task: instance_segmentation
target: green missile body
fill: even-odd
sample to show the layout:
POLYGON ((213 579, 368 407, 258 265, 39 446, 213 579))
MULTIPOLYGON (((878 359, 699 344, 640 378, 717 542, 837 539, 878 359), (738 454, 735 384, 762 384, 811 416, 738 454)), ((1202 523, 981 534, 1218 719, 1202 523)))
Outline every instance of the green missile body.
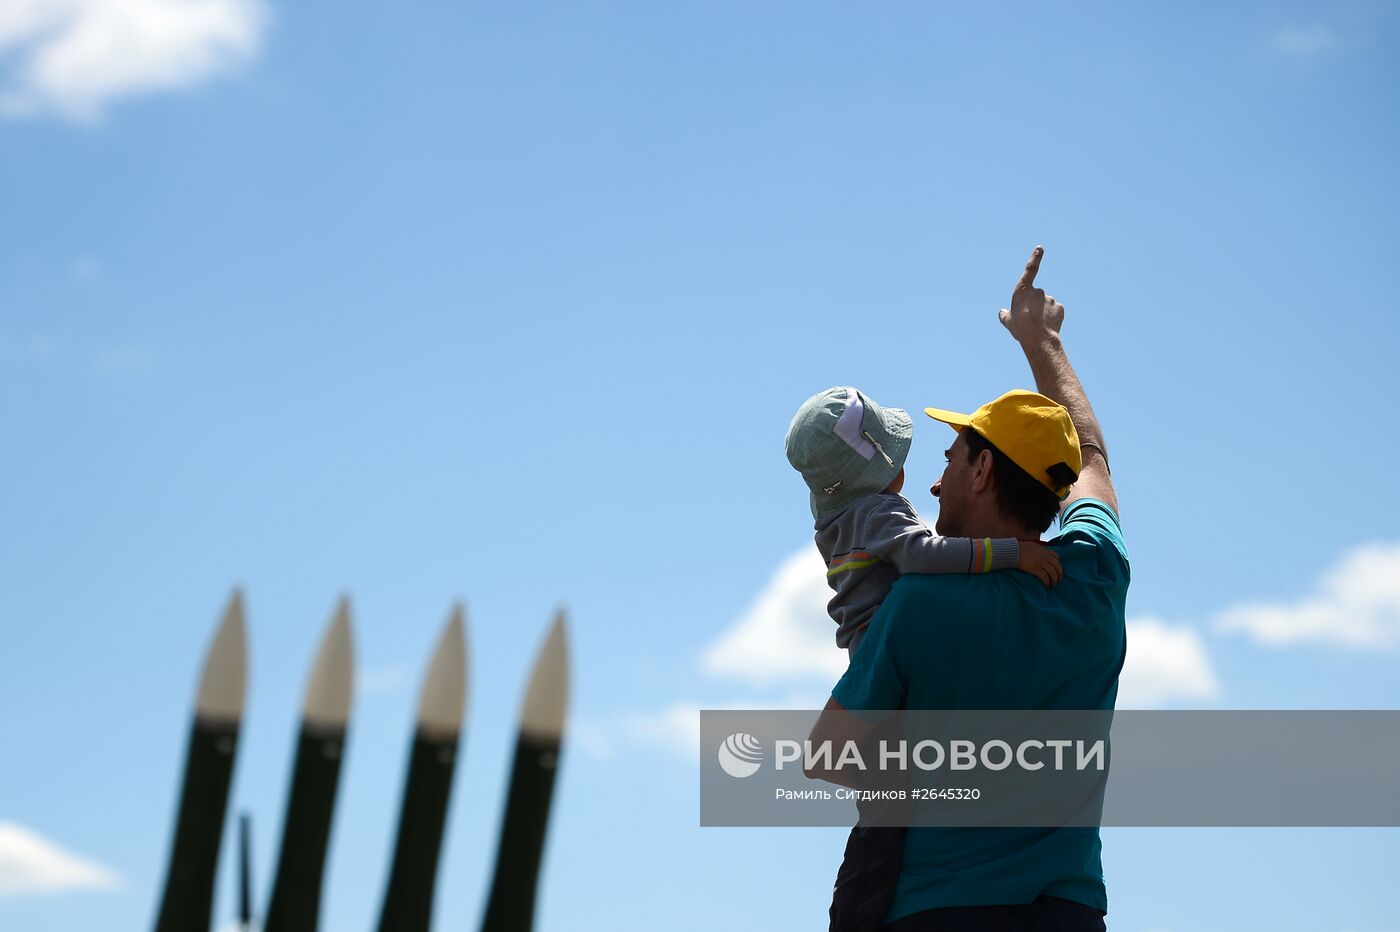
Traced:
POLYGON ((566 715, 569 677, 564 615, 560 611, 539 654, 527 690, 521 718, 492 883, 483 924, 483 932, 528 932, 533 927, 535 900, 566 715))
POLYGON ((317 928, 324 870, 353 691, 353 647, 348 600, 342 598, 318 649, 307 687, 275 877, 263 928, 264 932, 313 932, 317 928))
POLYGON ((466 658, 462 607, 457 605, 452 612, 435 649, 422 688, 390 873, 378 927, 381 932, 427 932, 430 926, 436 875, 464 712, 466 684, 466 658))
POLYGON ((241 593, 235 589, 208 651, 200 680, 168 870, 155 927, 156 932, 184 932, 209 929, 211 923, 213 890, 230 784, 244 703, 246 682, 246 630, 241 593))

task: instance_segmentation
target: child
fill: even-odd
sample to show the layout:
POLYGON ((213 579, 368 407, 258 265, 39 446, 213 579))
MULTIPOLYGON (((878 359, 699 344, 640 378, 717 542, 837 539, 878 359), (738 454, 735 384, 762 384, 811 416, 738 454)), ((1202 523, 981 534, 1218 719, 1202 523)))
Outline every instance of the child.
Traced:
POLYGON ((827 581, 835 593, 827 608, 837 626, 836 643, 853 655, 868 624, 899 575, 906 573, 977 573, 1003 569, 1019 569, 1037 576, 1049 587, 1061 577, 1059 557, 1043 544, 1010 538, 980 539, 941 537, 921 521, 910 502, 899 494, 904 480, 903 466, 911 442, 912 422, 905 410, 881 407, 852 387, 834 387, 809 398, 795 414, 786 438, 786 457, 809 485, 816 533, 815 542, 827 566, 827 581))

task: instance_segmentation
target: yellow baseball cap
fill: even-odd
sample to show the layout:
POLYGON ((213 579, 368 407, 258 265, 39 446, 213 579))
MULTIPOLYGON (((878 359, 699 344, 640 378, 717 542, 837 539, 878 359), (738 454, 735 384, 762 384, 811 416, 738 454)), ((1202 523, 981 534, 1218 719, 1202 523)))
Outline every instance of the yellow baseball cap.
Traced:
POLYGON ((924 408, 925 414, 958 430, 969 426, 1005 454, 1018 466, 1064 500, 1082 468, 1082 455, 1077 434, 1070 415, 1065 407, 1038 393, 1020 389, 1010 391, 968 415, 931 407, 924 408))

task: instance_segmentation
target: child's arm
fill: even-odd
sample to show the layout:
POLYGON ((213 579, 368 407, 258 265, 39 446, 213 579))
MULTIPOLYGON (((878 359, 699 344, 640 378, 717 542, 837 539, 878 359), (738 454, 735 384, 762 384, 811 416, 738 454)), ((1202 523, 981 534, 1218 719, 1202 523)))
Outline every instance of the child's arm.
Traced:
POLYGON ((1021 569, 1036 575, 1048 586, 1058 581, 1060 568, 1058 556, 1048 548, 1033 542, 1020 543, 1016 538, 980 538, 940 537, 905 504, 871 513, 866 529, 867 549, 871 555, 891 564, 902 574, 911 573, 949 574, 956 573, 979 573, 1002 569, 1021 569))

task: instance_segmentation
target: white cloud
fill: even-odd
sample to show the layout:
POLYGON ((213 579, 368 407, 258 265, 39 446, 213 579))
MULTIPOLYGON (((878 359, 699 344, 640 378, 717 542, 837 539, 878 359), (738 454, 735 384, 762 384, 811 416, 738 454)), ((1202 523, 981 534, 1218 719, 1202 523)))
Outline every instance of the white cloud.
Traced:
POLYGON ((1336 34, 1323 25, 1286 25, 1275 30, 1269 37, 1269 45, 1274 51, 1287 56, 1302 59, 1312 59, 1338 48, 1341 42, 1336 34))
POLYGON ((778 697, 731 699, 715 702, 676 701, 656 711, 644 713, 630 713, 622 716, 618 730, 622 738, 633 744, 661 749, 685 760, 695 760, 699 746, 700 709, 816 710, 824 706, 828 695, 824 692, 794 691, 778 697))
POLYGON ((619 730, 624 738, 633 743, 658 748, 684 759, 695 759, 699 742, 699 703, 678 701, 652 712, 642 713, 628 713, 622 717, 619 730))
MULTIPOLYGON (((605 731, 629 743, 662 748, 686 759, 693 759, 698 741, 699 708, 821 708, 827 697, 823 690, 837 680, 846 667, 846 655, 834 646, 831 622, 824 607, 830 595, 818 556, 806 548, 782 561, 767 584, 742 614, 701 656, 701 670, 715 681, 740 680, 760 694, 746 701, 675 702, 655 711, 622 715, 605 731), (807 690, 774 700, 772 690, 780 688, 807 690)), ((1277 646, 1308 642, 1375 649, 1400 647, 1400 543, 1356 547, 1323 576, 1314 594, 1297 602, 1254 603, 1230 607, 1216 616, 1215 630, 1243 632, 1262 644, 1277 646)), ((1223 691, 1200 630, 1146 617, 1127 621, 1128 654, 1119 682, 1118 707, 1153 707, 1213 700, 1223 691)))
POLYGON ((710 675, 736 678, 754 686, 765 687, 787 682, 816 680, 832 685, 847 666, 847 653, 834 645, 835 626, 825 608, 831 594, 825 579, 823 561, 810 545, 783 561, 770 581, 735 623, 701 655, 701 670, 710 675))
POLYGON ((1119 679, 1118 707, 1159 707, 1172 701, 1209 699, 1219 694, 1220 688, 1203 641, 1196 630, 1183 626, 1170 626, 1150 617, 1128 621, 1126 627, 1127 657, 1119 679))
POLYGON ((56 114, 74 121, 95 121, 109 103, 118 98, 194 85, 249 61, 259 52, 268 17, 264 0, 4 0, 0 12, 0 115, 56 114))
POLYGON ((83 890, 110 890, 120 886, 120 878, 112 871, 96 863, 66 851, 35 833, 15 823, 0 822, 0 897, 60 893, 83 890))
MULTIPOLYGON (((710 675, 739 678, 752 686, 769 687, 782 683, 807 683, 834 684, 846 668, 847 655, 833 645, 833 625, 824 607, 830 595, 819 556, 808 547, 781 562, 775 574, 742 616, 702 656, 702 670, 710 675)), ((1204 643, 1194 629, 1167 626, 1151 618, 1128 623, 1129 654, 1120 682, 1120 700, 1126 704, 1159 704, 1177 700, 1206 699, 1218 694, 1219 686, 1210 664, 1204 643)))
MULTIPOLYGON (((832 643, 832 625, 824 607, 829 595, 819 558, 804 549, 783 561, 768 584, 740 618, 702 655, 702 669, 708 674, 739 678, 754 686, 772 686, 780 683, 807 682, 833 684, 845 669, 847 656, 832 643)), ((1210 699, 1221 691, 1202 638, 1194 629, 1167 625, 1149 617, 1127 623, 1128 657, 1120 681, 1119 701, 1122 706, 1157 706, 1175 701, 1210 699)), ((646 720, 653 729, 667 731, 666 720, 661 716, 646 720)), ((813 708, 825 704, 822 696, 813 708)))
POLYGON ((1306 643, 1319 643, 1361 649, 1392 649, 1400 645, 1400 543, 1373 543, 1354 548, 1326 573, 1312 594, 1297 601, 1254 602, 1233 607, 1219 614, 1216 625, 1220 631, 1244 633, 1263 645, 1278 647, 1306 643))

